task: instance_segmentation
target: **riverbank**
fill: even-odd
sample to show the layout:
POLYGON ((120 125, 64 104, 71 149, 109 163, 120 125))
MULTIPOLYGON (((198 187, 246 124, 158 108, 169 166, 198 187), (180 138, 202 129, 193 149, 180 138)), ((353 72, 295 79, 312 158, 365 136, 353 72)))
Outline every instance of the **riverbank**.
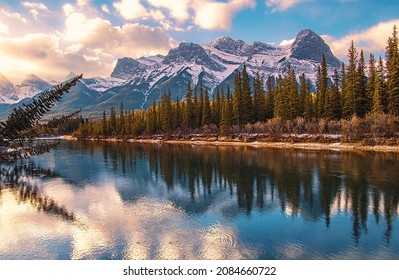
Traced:
MULTIPOLYGON (((226 136, 215 136, 193 135, 185 137, 178 137, 159 135, 150 137, 130 138, 89 138, 83 140, 96 141, 125 142, 144 143, 169 144, 204 145, 227 146, 242 146, 275 148, 294 149, 319 150, 348 151, 352 150, 367 151, 390 152, 399 152, 399 140, 397 137, 393 138, 369 139, 364 139, 360 141, 346 142, 341 141, 339 135, 285 135, 278 138, 260 137, 254 135, 226 136)), ((63 139, 68 140, 79 140, 74 136, 64 136, 63 139)))

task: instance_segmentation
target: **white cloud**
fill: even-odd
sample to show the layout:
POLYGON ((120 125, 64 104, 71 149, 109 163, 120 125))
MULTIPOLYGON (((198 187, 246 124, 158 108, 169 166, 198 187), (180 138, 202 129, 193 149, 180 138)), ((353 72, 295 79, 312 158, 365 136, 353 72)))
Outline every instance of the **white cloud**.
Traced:
POLYGON ((120 0, 122 1, 113 3, 113 5, 117 11, 124 19, 129 20, 143 19, 148 17, 148 12, 146 8, 141 4, 140 0, 120 0))
POLYGON ((101 10, 106 13, 108 13, 106 14, 110 13, 110 11, 107 5, 105 4, 104 3, 101 7, 101 10))
POLYGON ((291 45, 295 40, 295 38, 291 38, 293 39, 286 39, 282 41, 281 40, 280 46, 284 46, 291 45))
POLYGON ((0 8, 0 13, 8 17, 9 18, 16 19, 26 24, 27 23, 27 19, 22 15, 19 13, 10 11, 6 9, 2 8, 1 10, 0 8))
POLYGON ((36 21, 41 12, 49 12, 49 9, 43 3, 37 2, 23 2, 21 3, 24 7, 29 8, 30 8, 30 12, 36 21))
MULTIPOLYGON (((21 20, 23 15, 0 8, 0 14, 5 10, 6 15, 0 23, 0 71, 15 82, 19 82, 27 73, 34 73, 47 80, 60 80, 71 71, 79 73, 84 73, 85 77, 100 76, 108 76, 112 71, 117 59, 125 56, 136 57, 159 54, 166 54, 169 49, 176 46, 176 42, 161 28, 150 27, 137 23, 131 23, 115 26, 109 21, 101 17, 101 10, 97 9, 88 1, 80 0, 63 5, 61 13, 65 18, 59 18, 59 24, 65 23, 63 28, 45 33, 30 31, 26 28, 18 28, 26 31, 22 34, 7 29, 15 26, 10 24, 21 20), (8 15, 13 16, 13 20, 8 20, 8 15)), ((151 17, 166 21, 162 13, 151 11, 151 17)), ((25 3, 26 8, 34 7, 28 3, 25 3)), ((45 19, 39 18, 41 24, 45 23, 45 19)), ((52 21, 57 13, 53 11, 52 21)))
POLYGON ((148 2, 151 6, 159 8, 163 8, 169 11, 170 16, 174 19, 178 21, 176 22, 182 23, 189 19, 190 18, 190 14, 189 12, 191 0, 176 0, 172 1, 156 0, 148 0, 148 2))
POLYGON ((0 34, 7 34, 9 33, 9 29, 7 25, 3 24, 0 20, 0 34))
POLYGON ((227 2, 218 2, 203 0, 205 1, 196 1, 194 5, 195 9, 195 17, 194 22, 200 27, 204 29, 211 30, 230 30, 234 14, 241 10, 245 8, 255 8, 256 4, 255 0, 231 0, 227 2))
POLYGON ((266 0, 266 6, 270 7, 272 8, 272 12, 278 12, 286 10, 299 3, 304 2, 304 0, 266 0))
POLYGON ((365 30, 350 34, 347 35, 341 38, 334 38, 330 36, 326 35, 322 36, 326 43, 330 45, 332 52, 340 59, 345 61, 347 58, 347 51, 349 47, 351 40, 353 40, 357 49, 363 49, 367 53, 379 53, 384 52, 388 38, 392 35, 393 27, 395 25, 399 26, 399 19, 395 19, 387 22, 382 22, 376 25, 365 30))
POLYGON ((143 5, 144 1, 136 0, 121 0, 118 2, 114 2, 113 5, 119 15, 126 20, 136 21, 145 20, 152 20, 156 22, 166 30, 183 31, 193 29, 192 24, 207 30, 230 30, 233 17, 238 12, 246 8, 254 8, 256 5, 256 0, 230 0, 226 1, 214 0, 176 0, 172 1, 156 0, 146 0, 146 6, 143 5))

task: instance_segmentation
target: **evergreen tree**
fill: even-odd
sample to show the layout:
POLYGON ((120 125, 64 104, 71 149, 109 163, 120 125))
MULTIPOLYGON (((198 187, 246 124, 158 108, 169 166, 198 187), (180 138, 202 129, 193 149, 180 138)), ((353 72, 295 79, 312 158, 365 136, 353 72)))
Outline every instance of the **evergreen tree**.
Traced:
POLYGON ((340 70, 341 76, 341 112, 341 116, 344 117, 345 117, 344 111, 344 107, 347 96, 346 91, 347 93, 347 82, 346 71, 346 67, 344 63, 342 61, 341 66, 341 72, 340 70))
MULTIPOLYGON (((148 108, 147 111, 147 123, 146 127, 147 131, 151 134, 155 134, 157 130, 157 112, 155 99, 153 99, 153 105, 148 108)), ((132 129, 136 131, 138 130, 136 129, 132 129)), ((137 120, 139 120, 138 118, 137 120)))
MULTIPOLYGON (((211 107, 212 113, 212 123, 216 124, 218 127, 221 121, 222 107, 223 106, 221 96, 220 98, 220 93, 219 88, 217 88, 216 93, 216 95, 211 107)), ((222 90, 223 92, 223 89, 222 90)))
POLYGON ((378 78, 376 80, 377 72, 376 62, 373 54, 370 54, 368 70, 367 84, 366 87, 366 99, 365 110, 366 112, 370 112, 372 108, 373 102, 374 104, 373 98, 374 100, 375 86, 377 80, 378 82, 378 78))
POLYGON ((275 81, 274 76, 269 76, 267 80, 267 92, 265 98, 265 119, 270 119, 274 117, 274 89, 275 81))
POLYGON ((169 90, 168 93, 167 93, 162 96, 159 108, 159 114, 161 129, 164 133, 169 133, 172 129, 172 110, 171 97, 171 93, 169 90))
POLYGON ((399 116, 399 42, 397 29, 395 24, 392 36, 388 40, 386 51, 386 56, 387 72, 388 76, 387 80, 388 88, 388 112, 394 115, 399 116))
POLYGON ((308 96, 310 93, 308 92, 307 81, 305 74, 303 73, 300 78, 300 102, 300 116, 306 117, 310 117, 309 114, 310 114, 308 106, 310 104, 306 104, 308 101, 308 96), (309 111, 305 112, 307 108, 307 110, 309 111))
POLYGON ((224 100, 222 110, 222 116, 220 126, 223 132, 229 129, 233 123, 233 106, 234 108, 232 97, 230 92, 230 88, 228 85, 227 90, 226 98, 224 100))
POLYGON ((125 130, 125 119, 124 110, 124 106, 123 102, 121 102, 120 107, 119 125, 118 131, 119 135, 125 135, 126 131, 125 130))
POLYGON ((384 110, 382 102, 382 90, 380 81, 378 75, 375 75, 374 77, 375 81, 374 82, 374 90, 372 102, 372 113, 379 114, 383 113, 384 110))
POLYGON ((287 102, 284 102, 284 98, 283 93, 284 95, 283 88, 283 79, 281 75, 279 75, 277 79, 276 84, 274 91, 274 117, 285 119, 284 116, 286 113, 284 104, 287 102))
POLYGON ((253 119, 253 103, 251 89, 249 76, 247 72, 246 66, 245 65, 243 66, 241 83, 242 107, 242 115, 241 124, 244 125, 248 123, 251 123, 253 119))
POLYGON ((379 58, 377 70, 377 74, 379 78, 380 87, 381 91, 382 105, 384 113, 388 113, 388 92, 387 85, 385 79, 385 70, 384 63, 381 56, 379 58))
POLYGON ((253 122, 265 121, 266 117, 265 115, 266 111, 265 104, 265 99, 263 87, 263 81, 260 77, 259 72, 257 72, 255 76, 253 86, 254 90, 253 101, 253 122))
POLYGON ((110 129, 110 133, 115 136, 117 131, 116 128, 117 130, 117 122, 116 113, 116 109, 115 107, 111 107, 110 121, 109 125, 110 129))
POLYGON ((108 135, 107 124, 107 120, 105 111, 103 111, 102 120, 102 133, 105 137, 106 136, 108 135))
POLYGON ((327 114, 326 110, 329 106, 328 101, 328 76, 326 60, 325 56, 323 53, 322 60, 320 71, 320 73, 318 69, 318 89, 317 94, 318 116, 321 118, 325 118, 327 114))
POLYGON ((233 108, 234 124, 241 126, 243 125, 243 103, 242 88, 241 84, 242 82, 241 73, 237 71, 234 81, 233 103, 233 108))
POLYGON ((206 88, 204 95, 202 105, 203 103, 202 110, 203 108, 202 115, 202 119, 201 126, 207 125, 211 124, 212 119, 211 112, 211 108, 210 103, 208 90, 206 88))
POLYGON ((286 82, 284 90, 287 92, 288 102, 288 112, 287 119, 293 119, 297 117, 301 114, 300 109, 300 98, 298 90, 298 86, 295 73, 293 69, 289 69, 288 74, 286 77, 286 82))
POLYGON ((356 72, 355 85, 355 97, 354 95, 355 101, 355 114, 360 117, 364 117, 366 112, 366 106, 368 102, 366 98, 366 89, 367 79, 365 73, 365 62, 363 50, 361 50, 358 64, 356 72))
POLYGON ((191 87, 191 83, 192 82, 188 81, 185 99, 184 107, 183 124, 184 128, 189 130, 190 131, 192 130, 193 126, 193 115, 194 117, 193 102, 192 100, 193 96, 193 92, 191 87))
POLYGON ((173 117, 172 126, 173 130, 177 130, 177 129, 181 128, 182 122, 182 111, 180 102, 177 96, 176 99, 173 105, 173 117))
POLYGON ((329 119, 333 119, 337 120, 341 119, 342 115, 341 107, 342 109, 341 100, 341 95, 339 91, 339 76, 338 71, 339 70, 335 69, 333 79, 333 84, 331 89, 330 102, 329 108, 331 108, 331 110, 327 110, 331 113, 328 116, 329 119))
POLYGON ((343 118, 349 118, 356 113, 356 90, 357 72, 356 70, 358 55, 357 49, 355 47, 352 39, 348 52, 349 63, 348 64, 345 82, 345 93, 343 101, 343 118))

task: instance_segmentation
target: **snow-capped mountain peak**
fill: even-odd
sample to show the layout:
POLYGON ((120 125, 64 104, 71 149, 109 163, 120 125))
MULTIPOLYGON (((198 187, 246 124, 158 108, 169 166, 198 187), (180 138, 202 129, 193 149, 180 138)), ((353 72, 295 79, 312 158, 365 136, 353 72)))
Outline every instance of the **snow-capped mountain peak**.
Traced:
POLYGON ((14 103, 18 101, 19 99, 14 86, 4 75, 0 73, 0 103, 14 103))
MULTIPOLYGON (((265 81, 270 76, 284 75, 289 67, 293 69, 298 77, 303 73, 315 85, 317 69, 321 62, 323 53, 326 57, 329 75, 333 74, 334 68, 340 68, 340 62, 332 53, 329 47, 319 35, 308 29, 299 32, 292 44, 283 46, 256 41, 251 45, 241 40, 235 40, 227 36, 221 37, 208 44, 199 44, 188 42, 182 42, 177 47, 170 50, 166 56, 160 55, 136 58, 125 57, 118 59, 110 77, 103 78, 99 77, 81 79, 69 94, 65 95, 57 109, 61 111, 66 110, 83 109, 83 111, 97 113, 112 107, 118 107, 123 101, 126 109, 132 109, 145 108, 161 97, 166 92, 171 91, 173 100, 184 98, 187 84, 190 80, 192 86, 199 88, 201 84, 210 94, 214 93, 217 87, 226 89, 228 85, 233 90, 235 73, 245 65, 248 73, 253 77, 257 72, 265 81)), ((0 102, 14 103, 26 96, 32 96, 42 88, 42 80, 31 73, 19 86, 14 86, 4 77, 0 76, 0 102)), ((68 76, 77 76, 74 73, 68 76)))

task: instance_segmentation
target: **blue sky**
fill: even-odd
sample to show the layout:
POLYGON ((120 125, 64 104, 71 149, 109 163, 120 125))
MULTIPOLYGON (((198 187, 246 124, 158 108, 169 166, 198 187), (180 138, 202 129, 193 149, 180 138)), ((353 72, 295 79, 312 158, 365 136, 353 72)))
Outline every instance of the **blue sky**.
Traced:
POLYGON ((20 82, 27 73, 34 73, 45 79, 62 79, 71 71, 84 73, 86 77, 99 76, 109 76, 116 62, 117 58, 127 56, 135 58, 142 56, 167 53, 169 49, 176 46, 180 41, 189 41, 203 44, 225 35, 251 43, 255 41, 272 42, 279 44, 284 40, 292 40, 301 29, 310 28, 323 37, 337 57, 344 60, 350 40, 354 40, 356 45, 367 53, 383 54, 386 40, 391 34, 394 23, 399 25, 399 1, 345 0, 64 0, 60 1, 46 0, 0 0, 0 71, 14 82, 20 82))

